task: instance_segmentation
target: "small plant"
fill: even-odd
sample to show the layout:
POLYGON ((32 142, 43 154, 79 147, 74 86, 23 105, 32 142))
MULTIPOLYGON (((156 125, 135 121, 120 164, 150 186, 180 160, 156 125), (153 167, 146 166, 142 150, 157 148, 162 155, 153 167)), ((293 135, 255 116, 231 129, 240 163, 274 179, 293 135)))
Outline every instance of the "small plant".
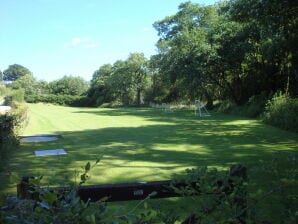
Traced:
POLYGON ((80 200, 77 194, 77 187, 81 185, 87 181, 89 177, 88 172, 101 160, 99 159, 91 166, 90 162, 87 163, 81 172, 76 173, 80 178, 80 182, 73 187, 71 191, 60 193, 48 190, 48 189, 41 186, 42 181, 42 177, 30 178, 30 185, 31 187, 29 193, 34 195, 36 200, 17 199, 9 205, 10 209, 5 213, 1 213, 0 220, 2 219, 4 223, 30 223, 34 224, 53 223, 61 223, 68 224, 77 223, 105 223, 106 206, 105 199, 92 203, 88 200, 87 202, 80 200))

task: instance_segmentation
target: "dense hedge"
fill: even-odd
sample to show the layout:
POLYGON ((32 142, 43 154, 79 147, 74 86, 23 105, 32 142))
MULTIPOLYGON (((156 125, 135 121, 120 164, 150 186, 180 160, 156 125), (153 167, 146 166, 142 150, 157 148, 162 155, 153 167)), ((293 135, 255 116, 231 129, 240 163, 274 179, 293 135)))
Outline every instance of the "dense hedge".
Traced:
POLYGON ((23 96, 23 91, 17 91, 5 90, 5 94, 3 90, 1 95, 5 100, 5 105, 8 105, 12 107, 12 110, 6 113, 0 115, 0 156, 1 160, 0 169, 5 165, 5 162, 11 153, 18 143, 18 134, 20 129, 26 124, 27 120, 27 106, 21 101, 24 101, 23 96))
POLYGON ((0 88, 0 98, 4 98, 4 103, 5 105, 14 106, 15 103, 20 103, 24 102, 24 90, 22 89, 14 90, 7 88, 2 88, 4 87, 0 88))
POLYGON ((250 97, 250 99, 244 105, 240 106, 235 104, 228 100, 220 102, 217 109, 220 112, 237 115, 249 117, 254 118, 258 117, 264 112, 266 103, 267 102, 267 98, 265 94, 259 94, 261 95, 257 95, 250 97))
POLYGON ((265 111, 262 116, 264 122, 271 125, 287 130, 295 132, 298 132, 298 99, 296 98, 291 98, 285 94, 276 94, 272 99, 267 102, 266 106, 265 111))
POLYGON ((289 131, 298 132, 298 120, 297 116, 298 112, 298 98, 292 98, 285 94, 280 93, 276 93, 271 99, 267 99, 264 95, 259 95, 251 97, 249 101, 245 105, 241 106, 236 105, 230 101, 224 101, 220 102, 217 111, 225 113, 243 116, 255 118, 260 118, 267 124, 289 131))
POLYGON ((56 104, 60 105, 77 106, 82 106, 82 107, 91 105, 90 104, 90 98, 85 96, 79 96, 65 95, 45 94, 39 94, 35 95, 31 95, 25 96, 25 98, 26 102, 31 103, 37 103, 39 102, 56 104))

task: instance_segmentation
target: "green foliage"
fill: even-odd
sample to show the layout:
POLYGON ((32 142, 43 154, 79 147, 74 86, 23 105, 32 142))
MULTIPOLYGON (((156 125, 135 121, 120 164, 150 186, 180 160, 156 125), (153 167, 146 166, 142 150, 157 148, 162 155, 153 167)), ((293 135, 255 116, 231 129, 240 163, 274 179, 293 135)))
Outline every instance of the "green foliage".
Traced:
POLYGON ((92 104, 98 106, 104 103, 110 103, 119 102, 123 105, 130 105, 135 104, 139 105, 143 103, 144 94, 149 85, 150 81, 148 77, 147 59, 145 58, 143 54, 137 53, 133 53, 129 55, 128 59, 124 61, 120 60, 116 61, 113 65, 107 64, 101 66, 98 70, 94 72, 92 81, 91 82, 91 86, 88 92, 88 96, 92 99, 92 104))
POLYGON ((12 108, 12 110, 6 113, 2 114, 0 112, 0 165, 1 170, 7 163, 8 159, 12 152, 12 150, 18 143, 18 134, 21 129, 25 126, 28 119, 27 112, 27 108, 23 102, 24 100, 23 95, 23 91, 17 90, 18 91, 6 89, 2 91, 0 95, 4 96, 6 105, 10 105, 12 108))
POLYGON ((246 169, 240 165, 237 165, 232 167, 230 172, 219 171, 216 169, 209 169, 206 167, 186 170, 187 175, 184 180, 188 185, 184 187, 171 187, 179 194, 192 197, 195 205, 193 220, 198 220, 198 223, 240 223, 247 218, 244 214, 247 204, 247 184, 246 169), (233 171, 237 174, 232 174, 233 171))
POLYGON ((86 93, 86 92, 88 88, 88 84, 84 79, 80 77, 68 76, 64 76, 64 77, 58 80, 50 82, 49 85, 49 92, 52 94, 65 95, 69 95, 78 96, 86 93))
POLYGON ((27 74, 19 78, 8 86, 12 88, 13 89, 23 89, 24 91, 25 96, 33 94, 36 94, 38 90, 37 87, 37 82, 33 76, 32 74, 27 74))
POLYGON ((255 117, 262 111, 263 103, 250 102, 254 96, 262 94, 266 97, 279 90, 286 90, 293 96, 297 95, 298 76, 296 63, 298 52, 295 46, 298 36, 297 30, 298 21, 293 12, 297 9, 297 4, 290 1, 282 2, 277 0, 271 1, 258 1, 234 0, 220 3, 213 6, 202 6, 190 2, 182 3, 179 8, 177 13, 154 23, 155 28, 160 38, 157 44, 160 53, 151 58, 151 64, 159 81, 158 86, 169 91, 161 92, 151 90, 152 101, 174 101, 187 98, 191 100, 199 98, 208 102, 207 107, 211 109, 213 100, 228 100, 240 107, 247 103, 244 113, 246 113, 251 117, 255 117))
POLYGON ((226 99, 231 99, 237 104, 242 101, 242 91, 241 87, 240 70, 241 61, 245 53, 245 43, 240 38, 242 31, 242 25, 238 23, 226 20, 226 15, 222 15, 217 12, 217 7, 213 6, 202 7, 197 4, 188 2, 180 5, 179 10, 175 15, 167 17, 163 20, 157 22, 153 25, 159 33, 160 38, 158 44, 160 54, 155 58, 156 62, 155 65, 159 70, 159 75, 163 77, 162 80, 169 80, 171 83, 165 83, 171 91, 167 98, 171 101, 187 97, 193 100, 200 98, 208 102, 207 106, 212 108, 212 101, 217 97, 222 97, 226 99))
POLYGON ((264 111, 265 109, 265 105, 267 101, 267 98, 265 94, 261 94, 259 95, 255 95, 249 98, 248 102, 245 105, 243 109, 243 112, 244 116, 251 117, 255 118, 256 117, 260 116, 264 111))
POLYGON ((8 81, 14 81, 23 76, 30 74, 32 74, 31 71, 27 68, 21 65, 15 64, 8 66, 8 69, 4 70, 3 73, 3 80, 8 81))
POLYGON ((267 98, 265 94, 261 94, 259 95, 255 95, 249 98, 248 102, 241 106, 239 106, 229 100, 223 101, 220 102, 218 107, 217 111, 225 113, 243 116, 254 118, 258 117, 263 113, 265 109, 265 105, 267 101, 267 98))
POLYGON ((218 112, 226 113, 230 113, 234 110, 235 109, 232 109, 236 107, 235 103, 234 103, 229 100, 227 100, 223 101, 217 102, 218 112))
POLYGON ((22 89, 16 90, 12 90, 8 89, 4 92, 6 92, 4 97, 5 101, 5 104, 10 106, 14 106, 14 103, 17 102, 19 103, 24 102, 24 91, 22 89))
POLYGON ((297 116, 298 112, 298 99, 296 98, 290 98, 288 95, 279 93, 274 95, 272 99, 268 101, 266 105, 266 109, 263 115, 263 119, 265 123, 282 128, 282 129, 291 131, 298 132, 298 120, 297 116))
MULTIPOLYGON (((91 203, 90 201, 84 202, 77 196, 77 187, 75 186, 71 191, 62 193, 52 192, 42 187, 41 183, 42 177, 38 177, 30 180, 30 182, 33 188, 30 193, 38 194, 38 201, 16 199, 8 204, 13 208, 4 213, 0 212, 0 221, 1 219, 7 223, 30 223, 34 224, 53 223, 63 223, 67 224, 82 223, 88 223, 92 224, 99 223, 106 223, 105 219, 106 215, 106 206, 105 199, 99 201, 95 203, 91 203)), ((90 163, 87 163, 85 168, 82 172, 77 174, 82 177, 79 186, 86 181, 86 177, 91 168, 90 163)), ((95 166, 99 161, 98 159, 93 166, 95 166)))
POLYGON ((267 161, 260 159, 259 162, 260 166, 256 167, 251 167, 250 172, 252 176, 258 173, 263 174, 258 178, 262 178, 266 179, 266 183, 263 185, 257 186, 257 189, 249 192, 249 204, 248 206, 250 214, 255 216, 256 223, 260 218, 268 220, 272 223, 283 224, 291 224, 297 223, 298 218, 297 213, 297 191, 298 181, 297 177, 298 173, 297 164, 297 152, 284 152, 280 151, 272 154, 271 160, 267 161))
MULTIPOLYGON (((53 191, 49 191, 47 187, 42 187, 41 183, 42 177, 30 179, 31 190, 28 192, 38 196, 38 200, 14 199, 9 198, 4 206, 5 210, 0 209, 0 221, 7 223, 90 223, 122 224, 157 223, 164 224, 187 223, 207 224, 208 223, 227 223, 231 224, 246 223, 254 224, 263 223, 284 223, 293 224, 297 222, 297 217, 295 203, 296 198, 295 191, 295 186, 297 186, 297 173, 296 158, 294 154, 276 154, 271 162, 265 163, 257 169, 262 171, 264 175, 268 176, 272 179, 268 190, 264 191, 260 189, 256 192, 249 192, 249 180, 246 173, 246 168, 240 165, 235 165, 231 167, 230 171, 220 171, 216 169, 204 167, 186 170, 186 174, 183 179, 185 186, 181 187, 174 187, 176 181, 172 181, 172 186, 167 190, 174 191, 182 196, 192 197, 192 211, 186 217, 181 217, 174 211, 161 210, 156 207, 151 207, 149 199, 158 193, 153 192, 147 196, 144 200, 138 202, 136 206, 124 213, 119 213, 118 208, 114 211, 109 210, 109 205, 105 202, 107 198, 104 198, 96 202, 82 202, 76 193, 77 189, 76 184, 70 191, 61 193, 53 191), (272 203, 276 202, 276 196, 282 197, 282 202, 278 207, 279 211, 276 217, 268 216, 263 203, 265 201, 272 203), (286 160, 288 169, 286 173, 280 172, 280 166, 285 163, 281 160, 286 160)), ((89 172, 100 160, 99 158, 92 167, 89 161, 80 171, 75 174, 80 177, 80 181, 79 186, 87 181, 89 172)), ((252 167, 251 172, 257 170, 252 167)))
POLYGON ((50 103, 59 105, 78 106, 82 106, 82 107, 91 105, 90 104, 90 98, 89 98, 86 96, 63 95, 47 94, 38 94, 34 95, 30 95, 26 96, 26 101, 29 103, 40 103, 38 102, 46 103, 50 103))
POLYGON ((239 0, 233 0, 228 4, 230 19, 245 24, 246 29, 249 36, 252 49, 251 53, 247 54, 247 59, 244 63, 248 65, 247 74, 256 85, 255 87, 268 91, 276 92, 281 89, 284 90, 288 87, 289 93, 293 96, 297 96, 297 85, 298 81, 297 68, 295 65, 297 61, 298 50, 295 46, 298 39, 298 20, 296 15, 297 7, 297 1, 285 1, 273 0, 269 1, 239 0))

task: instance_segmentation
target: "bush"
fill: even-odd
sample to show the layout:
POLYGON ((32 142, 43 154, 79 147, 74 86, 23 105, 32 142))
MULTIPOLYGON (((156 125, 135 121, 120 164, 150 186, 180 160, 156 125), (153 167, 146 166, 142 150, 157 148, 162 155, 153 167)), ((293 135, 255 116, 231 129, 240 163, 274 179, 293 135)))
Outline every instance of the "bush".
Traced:
POLYGON ((15 99, 20 100, 21 100, 19 91, 16 91, 16 93, 12 93, 15 91, 8 93, 12 95, 10 95, 5 97, 5 99, 9 99, 9 103, 12 107, 13 109, 7 113, 3 114, 0 114, 0 150, 1 166, 0 168, 4 167, 5 164, 4 164, 11 153, 13 148, 18 144, 18 134, 20 130, 26 123, 28 119, 27 114, 27 108, 24 103, 16 102, 15 99))
POLYGON ((264 93, 259 95, 255 95, 249 98, 248 102, 241 106, 237 105, 234 103, 228 100, 220 102, 220 103, 217 110, 220 112, 237 115, 254 118, 259 116, 264 112, 267 99, 267 97, 264 93))
POLYGON ((37 103, 39 102, 56 104, 60 105, 75 106, 79 106, 83 107, 85 106, 89 106, 91 102, 91 100, 89 97, 85 96, 79 96, 65 95, 45 94, 39 94, 37 95, 29 95, 25 97, 26 102, 31 103, 37 103))
POLYGON ((245 116, 249 117, 253 117, 253 118, 257 117, 263 113, 264 111, 267 100, 267 96, 265 94, 261 94, 259 95, 255 95, 249 98, 249 100, 245 105, 243 108, 242 113, 245 116))
POLYGON ((298 117, 297 119, 298 111, 298 99, 296 98, 290 98, 288 95, 279 93, 274 95, 272 99, 267 102, 266 106, 265 111, 262 116, 264 122, 271 125, 287 130, 291 131, 298 132, 298 117))
POLYGON ((225 100, 223 101, 222 101, 218 103, 219 105, 217 111, 218 109, 218 112, 226 113, 231 114, 229 113, 233 113, 234 109, 235 111, 236 106, 237 105, 229 100, 225 100))
POLYGON ((18 103, 24 102, 24 91, 21 89, 17 90, 5 89, 7 90, 3 91, 3 94, 5 101, 4 103, 5 105, 14 106, 13 104, 17 102, 18 103))

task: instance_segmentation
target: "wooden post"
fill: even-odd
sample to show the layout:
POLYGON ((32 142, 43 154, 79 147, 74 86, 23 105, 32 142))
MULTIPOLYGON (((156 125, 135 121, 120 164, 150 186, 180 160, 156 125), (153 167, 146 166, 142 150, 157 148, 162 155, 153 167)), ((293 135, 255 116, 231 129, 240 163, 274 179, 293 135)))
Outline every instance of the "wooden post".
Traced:
MULTIPOLYGON (((108 197, 108 201, 117 201, 138 200, 142 200, 148 197, 152 192, 157 192, 149 198, 156 198, 177 197, 181 196, 170 189, 171 182, 173 181, 168 180, 164 181, 141 182, 133 183, 107 184, 100 185, 96 185, 80 186, 77 191, 79 197, 84 201, 90 200, 93 201, 97 201, 104 197, 108 197)), ((33 188, 30 186, 28 177, 23 177, 22 181, 18 186, 18 197, 26 199, 30 199, 39 198, 36 194, 29 193, 29 190, 33 188)), ((72 187, 51 187, 46 189, 51 190, 49 191, 64 192, 71 191, 72 187)), ((186 183, 177 183, 175 186, 179 187, 186 186, 186 183)))

